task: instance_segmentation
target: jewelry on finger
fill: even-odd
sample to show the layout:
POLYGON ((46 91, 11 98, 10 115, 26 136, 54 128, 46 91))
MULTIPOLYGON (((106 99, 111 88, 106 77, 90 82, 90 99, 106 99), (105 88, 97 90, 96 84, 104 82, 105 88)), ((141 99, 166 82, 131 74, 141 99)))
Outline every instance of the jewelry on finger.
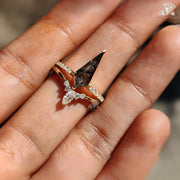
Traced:
POLYGON ((57 73, 59 77, 61 77, 64 82, 65 89, 64 90, 66 93, 63 98, 62 100, 62 104, 65 105, 69 104, 70 103, 74 100, 83 99, 90 101, 94 106, 97 106, 104 101, 104 97, 93 87, 90 84, 90 82, 102 58, 105 52, 105 50, 97 56, 75 72, 70 68, 63 63, 61 62, 57 62, 53 68, 53 70, 57 73), (77 89, 82 87, 85 87, 88 91, 90 93, 82 93, 76 92, 76 88, 77 89), (72 80, 73 77, 73 86, 71 86, 71 83, 69 78, 66 77, 69 76, 70 76, 72 80))

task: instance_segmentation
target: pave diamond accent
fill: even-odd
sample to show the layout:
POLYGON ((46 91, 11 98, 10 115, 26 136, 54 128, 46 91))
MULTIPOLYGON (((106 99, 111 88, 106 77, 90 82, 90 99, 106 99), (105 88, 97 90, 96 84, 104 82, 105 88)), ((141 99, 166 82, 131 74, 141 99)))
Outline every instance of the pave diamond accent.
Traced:
POLYGON ((83 99, 85 98, 85 94, 80 94, 80 98, 83 99))
POLYGON ((71 88, 70 84, 68 80, 67 79, 64 83, 65 87, 65 91, 68 92, 72 89, 71 88))
POLYGON ((100 100, 100 102, 103 102, 104 100, 104 98, 96 89, 89 85, 89 88, 90 92, 100 100))
POLYGON ((67 92, 64 96, 62 102, 63 105, 66 105, 70 103, 75 99, 76 100, 81 99, 85 99, 86 95, 84 94, 77 93, 76 91, 72 90, 72 89, 68 80, 67 79, 64 83, 65 87, 65 91, 67 92))
POLYGON ((77 92, 75 98, 76 100, 80 98, 80 94, 78 93, 77 92))
POLYGON ((72 70, 61 62, 57 62, 56 64, 62 68, 64 70, 70 74, 72 73, 72 70))

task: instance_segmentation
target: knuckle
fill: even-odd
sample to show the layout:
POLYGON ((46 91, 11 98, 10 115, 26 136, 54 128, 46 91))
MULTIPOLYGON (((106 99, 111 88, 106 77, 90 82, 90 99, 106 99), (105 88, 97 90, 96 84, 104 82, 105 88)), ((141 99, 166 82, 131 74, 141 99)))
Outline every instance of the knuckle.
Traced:
MULTIPOLYGON (((108 130, 110 131, 112 129, 108 129, 106 125, 103 124, 106 124, 102 122, 103 120, 101 117, 100 122, 101 120, 101 125, 97 124, 92 120, 94 119, 88 119, 88 123, 86 120, 86 123, 80 123, 80 124, 76 126, 76 131, 84 145, 85 145, 88 151, 95 157, 99 160, 105 160, 109 159, 111 153, 113 148, 113 144, 110 136, 108 130)), ((106 120, 107 121, 110 119, 106 120)))
POLYGON ((33 80, 33 75, 34 73, 32 69, 27 63, 25 59, 21 56, 19 55, 15 52, 11 50, 9 49, 11 48, 6 47, 5 49, 1 50, 0 55, 0 67, 11 76, 12 76, 20 82, 31 91, 35 91, 36 90, 36 86, 31 82, 35 82, 33 80))
POLYGON ((128 83, 140 96, 145 98, 146 101, 147 99, 148 104, 151 105, 154 103, 154 100, 153 100, 149 91, 146 86, 142 84, 144 83, 138 83, 138 81, 134 81, 134 79, 129 76, 125 73, 123 75, 122 73, 121 80, 124 81, 126 83, 128 83))
POLYGON ((136 30, 132 27, 131 27, 130 23, 126 22, 126 20, 123 20, 123 17, 120 17, 119 13, 115 13, 111 19, 110 22, 111 23, 121 32, 119 33, 125 34, 123 35, 129 38, 127 39, 130 39, 137 50, 138 49, 140 45, 140 41, 139 43, 137 36, 138 38, 136 30))
POLYGON ((14 138, 10 139, 9 138, 4 141, 1 142, 1 149, 3 149, 7 152, 9 153, 9 154, 12 158, 13 159, 17 161, 20 161, 25 160, 21 158, 26 158, 27 154, 24 153, 33 150, 31 149, 35 150, 36 154, 38 154, 39 157, 44 157, 44 153, 43 152, 39 147, 37 143, 33 140, 33 138, 21 129, 12 125, 8 124, 5 128, 4 130, 6 134, 8 133, 12 134, 18 138, 19 142, 20 142, 25 145, 24 146, 23 148, 20 144, 18 146, 18 143, 14 144, 13 139, 14 138))
MULTIPOLYGON (((50 29, 50 31, 56 31, 56 30, 61 31, 61 32, 64 36, 71 44, 74 48, 78 45, 77 44, 74 39, 73 36, 73 31, 69 25, 63 21, 63 22, 61 21, 60 23, 56 22, 58 21, 54 19, 54 15, 50 13, 44 17, 41 22, 43 22, 44 23, 46 27, 52 27, 48 29, 50 29)), ((52 32, 48 32, 50 33, 52 32)))

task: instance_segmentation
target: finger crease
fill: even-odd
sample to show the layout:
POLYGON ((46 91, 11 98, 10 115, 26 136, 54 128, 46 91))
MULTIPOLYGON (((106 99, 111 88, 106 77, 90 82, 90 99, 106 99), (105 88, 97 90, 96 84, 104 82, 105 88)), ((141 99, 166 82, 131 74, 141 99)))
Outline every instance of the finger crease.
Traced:
POLYGON ((15 153, 14 152, 9 150, 1 145, 0 148, 1 151, 4 152, 10 156, 10 158, 14 159, 13 158, 15 153))
POLYGON ((70 27, 66 24, 61 23, 61 24, 58 25, 59 28, 60 26, 60 28, 71 42, 74 48, 75 46, 76 48, 76 44, 72 37, 72 31, 70 27))
POLYGON ((123 75, 122 77, 121 75, 121 80, 123 80, 125 82, 129 83, 132 88, 135 89, 136 93, 137 91, 139 95, 140 93, 140 96, 143 96, 148 102, 148 104, 149 102, 151 106, 153 103, 153 101, 150 96, 149 93, 148 94, 146 90, 144 90, 144 87, 133 81, 130 77, 123 75))
POLYGON ((44 157, 44 154, 39 147, 31 137, 27 135, 24 131, 14 126, 8 124, 7 126, 14 130, 24 138, 34 147, 35 147, 35 148, 39 154, 43 157, 44 157))
POLYGON ((91 127, 96 134, 105 142, 110 146, 111 146, 110 141, 110 139, 103 130, 96 125, 92 122, 90 122, 91 126, 91 127))
POLYGON ((52 14, 47 14, 49 15, 46 15, 43 19, 45 22, 56 27, 62 31, 66 38, 67 37, 68 39, 71 43, 74 48, 78 45, 77 44, 74 40, 72 36, 73 32, 70 27, 66 24, 61 22, 62 23, 58 24, 54 21, 52 16, 50 15, 52 14))
POLYGON ((102 148, 106 145, 110 146, 109 140, 108 139, 100 129, 96 127, 92 122, 91 125, 91 130, 90 135, 88 130, 88 133, 86 129, 83 129, 82 131, 82 127, 75 126, 77 131, 76 131, 80 138, 83 143, 87 149, 93 156, 99 160, 105 159, 108 156, 109 159, 109 153, 105 153, 107 152, 107 146, 106 148, 102 148), (92 134, 93 132, 93 136, 92 134), (93 140, 94 138, 94 142, 93 140))
POLYGON ((24 86, 31 90, 33 93, 36 89, 36 86, 30 82, 33 82, 32 72, 34 74, 33 70, 27 64, 23 57, 14 53, 8 48, 6 47, 5 49, 1 50, 0 54, 4 55, 5 57, 9 57, 12 62, 8 62, 6 59, 4 61, 1 57, 0 65, 3 70, 20 81, 20 82, 24 84, 24 86), (18 68, 20 68, 20 70, 16 70, 13 65, 13 64, 17 63, 18 64, 18 68), (25 80, 25 74, 28 74, 31 80, 25 80))
MULTIPOLYGON (((115 119, 114 116, 111 110, 111 113, 108 113, 110 112, 104 109, 100 108, 98 109, 101 120, 107 125, 111 128, 117 127, 119 130, 121 127, 119 124, 119 120, 118 122, 116 117, 115 119)), ((118 105, 117 101, 113 101, 113 103, 115 103, 114 107, 119 107, 119 103, 118 105)))
POLYGON ((137 49, 139 48, 139 43, 136 37, 137 37, 137 34, 133 28, 132 28, 127 24, 123 24, 119 21, 115 20, 112 20, 112 22, 120 31, 124 33, 134 42, 136 50, 137 49))
POLYGON ((90 153, 91 154, 99 160, 101 160, 101 155, 100 157, 101 151, 102 150, 92 144, 88 139, 89 138, 85 138, 85 136, 81 131, 77 131, 81 140, 87 149, 90 153))

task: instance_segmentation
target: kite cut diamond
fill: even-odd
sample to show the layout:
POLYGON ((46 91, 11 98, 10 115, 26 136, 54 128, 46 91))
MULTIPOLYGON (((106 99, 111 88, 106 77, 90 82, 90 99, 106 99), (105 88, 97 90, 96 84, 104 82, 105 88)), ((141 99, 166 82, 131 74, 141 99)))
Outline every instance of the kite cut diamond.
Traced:
POLYGON ((104 50, 102 53, 101 53, 92 60, 90 61, 85 65, 81 68, 75 73, 74 82, 76 88, 80 87, 84 87, 88 85, 90 82, 100 62, 105 52, 104 50))

